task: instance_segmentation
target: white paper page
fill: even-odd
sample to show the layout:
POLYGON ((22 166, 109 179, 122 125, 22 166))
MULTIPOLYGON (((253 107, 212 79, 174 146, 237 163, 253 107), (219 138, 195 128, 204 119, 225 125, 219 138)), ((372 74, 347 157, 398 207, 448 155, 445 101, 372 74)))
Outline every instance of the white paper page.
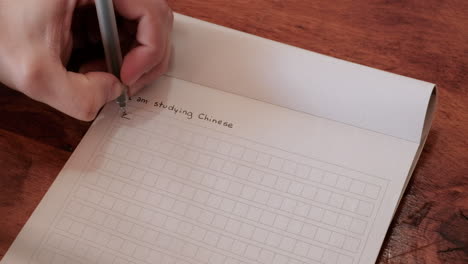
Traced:
POLYGON ((247 97, 348 124, 419 143, 420 143, 429 99, 434 88, 434 84, 417 80, 301 49, 178 14, 176 13, 173 34, 174 47, 171 68, 169 75, 181 79, 247 97))
POLYGON ((373 263, 377 256, 417 148, 417 144, 249 99, 168 77, 164 77, 131 101, 129 119, 120 118, 116 104, 108 105, 92 126, 2 261, 6 264, 41 263, 84 263, 116 264, 193 263, 239 264, 244 263, 304 264, 319 263, 373 263), (219 125, 199 118, 202 113, 228 123, 219 125), (177 108, 164 109, 160 103, 177 108))

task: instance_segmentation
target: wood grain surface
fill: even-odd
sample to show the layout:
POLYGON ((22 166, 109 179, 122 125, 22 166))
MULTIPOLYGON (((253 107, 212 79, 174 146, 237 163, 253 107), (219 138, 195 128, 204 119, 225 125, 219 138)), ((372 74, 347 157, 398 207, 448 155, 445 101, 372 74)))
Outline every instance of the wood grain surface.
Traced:
MULTIPOLYGON (((177 12, 256 35, 353 62, 435 83, 439 89, 439 103, 434 124, 419 162, 389 230, 377 263, 468 263, 468 0, 341 0, 325 1, 303 0, 172 0, 168 3, 177 12)), ((0 87, 0 260, 5 253, 89 127, 89 123, 77 121, 5 87, 0 87)))

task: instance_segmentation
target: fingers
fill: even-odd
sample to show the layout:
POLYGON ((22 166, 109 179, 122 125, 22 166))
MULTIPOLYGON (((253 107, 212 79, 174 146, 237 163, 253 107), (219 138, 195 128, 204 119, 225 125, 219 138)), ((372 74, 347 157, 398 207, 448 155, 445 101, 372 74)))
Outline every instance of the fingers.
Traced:
POLYGON ((121 73, 121 78, 124 83, 129 86, 133 86, 144 76, 152 76, 155 74, 150 74, 156 66, 161 64, 165 60, 166 48, 172 26, 173 17, 172 13, 165 0, 144 0, 140 1, 126 0, 115 0, 114 2, 117 12, 125 18, 131 20, 139 20, 138 25, 136 39, 139 45, 132 49, 124 58, 121 73))
POLYGON ((89 121, 94 119, 102 106, 106 103, 115 99, 121 94, 123 87, 119 80, 111 74, 100 72, 89 72, 84 74, 69 72, 58 62, 49 63, 46 61, 41 63, 40 68, 35 67, 32 74, 28 77, 29 81, 24 84, 28 86, 28 89, 23 89, 27 95, 36 100, 40 101, 49 105, 64 113, 80 120, 89 121))
POLYGON ((171 46, 169 42, 166 46, 165 54, 163 60, 160 64, 157 65, 147 73, 141 76, 139 80, 129 87, 129 92, 130 96, 132 96, 138 92, 138 91, 162 75, 167 71, 172 50, 171 46))

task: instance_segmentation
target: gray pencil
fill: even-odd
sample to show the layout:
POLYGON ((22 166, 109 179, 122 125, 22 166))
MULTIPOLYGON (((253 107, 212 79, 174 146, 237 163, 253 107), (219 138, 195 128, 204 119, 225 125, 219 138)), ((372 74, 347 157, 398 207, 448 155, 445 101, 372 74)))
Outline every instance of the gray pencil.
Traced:
MULTIPOLYGON (((120 73, 122 62, 122 54, 114 9, 112 0, 95 0, 96 7, 100 30, 102 38, 106 59, 107 66, 109 72, 113 74, 120 79, 120 73)), ((126 114, 127 96, 127 88, 124 88, 121 95, 117 98, 117 102, 124 114, 126 114)))

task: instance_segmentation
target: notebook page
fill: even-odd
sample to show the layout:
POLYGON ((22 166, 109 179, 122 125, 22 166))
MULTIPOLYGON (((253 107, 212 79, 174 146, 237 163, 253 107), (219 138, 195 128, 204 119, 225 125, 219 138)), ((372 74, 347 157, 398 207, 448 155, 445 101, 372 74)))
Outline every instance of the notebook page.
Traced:
POLYGON ((100 263, 104 264, 131 263, 194 263, 238 264, 243 263, 341 263, 374 263, 416 150, 417 144, 245 98, 168 77, 164 77, 130 101, 129 115, 121 119, 114 103, 105 108, 82 141, 4 258, 2 263, 100 263))

